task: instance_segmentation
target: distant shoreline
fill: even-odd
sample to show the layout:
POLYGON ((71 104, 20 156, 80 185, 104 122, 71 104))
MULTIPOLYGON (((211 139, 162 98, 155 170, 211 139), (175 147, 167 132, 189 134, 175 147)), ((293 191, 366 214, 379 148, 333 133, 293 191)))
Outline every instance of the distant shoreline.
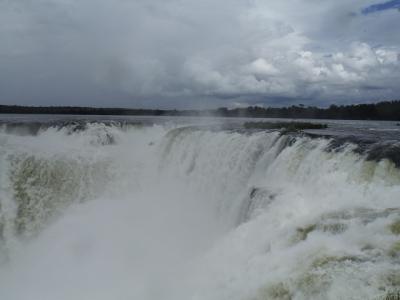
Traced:
POLYGON ((60 106, 29 106, 7 105, 0 105, 0 114, 50 114, 73 115, 108 115, 153 116, 168 116, 231 117, 266 118, 316 119, 330 119, 353 120, 377 120, 400 121, 400 99, 393 101, 386 101, 373 104, 360 104, 341 106, 332 105, 328 108, 321 108, 302 105, 278 108, 267 107, 267 108, 252 106, 245 108, 238 108, 230 109, 223 107, 217 109, 201 110, 175 110, 145 109, 113 108, 80 107, 60 106))

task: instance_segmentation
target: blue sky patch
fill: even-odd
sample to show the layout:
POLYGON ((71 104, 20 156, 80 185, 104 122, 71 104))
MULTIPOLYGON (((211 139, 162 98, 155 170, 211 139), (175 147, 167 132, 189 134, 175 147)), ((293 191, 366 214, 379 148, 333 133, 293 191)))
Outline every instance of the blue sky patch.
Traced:
POLYGON ((400 0, 391 0, 393 1, 388 1, 383 3, 375 4, 367 7, 362 10, 362 14, 367 15, 373 13, 391 9, 400 9, 400 0))

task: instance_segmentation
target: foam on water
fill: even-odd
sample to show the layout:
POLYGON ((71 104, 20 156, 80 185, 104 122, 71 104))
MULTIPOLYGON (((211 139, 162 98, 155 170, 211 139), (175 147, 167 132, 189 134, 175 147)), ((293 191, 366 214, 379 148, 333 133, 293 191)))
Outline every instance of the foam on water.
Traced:
POLYGON ((372 161, 354 151, 356 145, 348 144, 332 151, 330 139, 282 136, 277 132, 262 132, 246 133, 198 129, 191 127, 150 126, 146 127, 94 123, 73 131, 69 126, 44 128, 31 135, 5 130, 0 135, 0 299, 14 300, 37 299, 170 299, 241 300, 276 299, 378 299, 400 290, 400 206, 400 171, 388 160, 372 161))

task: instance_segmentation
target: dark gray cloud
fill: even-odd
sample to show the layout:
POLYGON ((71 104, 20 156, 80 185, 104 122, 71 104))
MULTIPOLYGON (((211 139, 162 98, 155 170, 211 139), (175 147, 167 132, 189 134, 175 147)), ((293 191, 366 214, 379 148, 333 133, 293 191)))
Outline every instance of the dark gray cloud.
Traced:
POLYGON ((47 105, 76 105, 166 107, 194 107, 257 104, 273 105, 297 103, 326 105, 330 103, 345 103, 400 98, 400 64, 399 59, 400 37, 398 33, 400 14, 395 10, 384 10, 376 14, 364 14, 362 10, 378 3, 367 0, 327 0, 322 2, 315 0, 201 0, 84 0, 0 0, 0 102, 5 103, 47 105))

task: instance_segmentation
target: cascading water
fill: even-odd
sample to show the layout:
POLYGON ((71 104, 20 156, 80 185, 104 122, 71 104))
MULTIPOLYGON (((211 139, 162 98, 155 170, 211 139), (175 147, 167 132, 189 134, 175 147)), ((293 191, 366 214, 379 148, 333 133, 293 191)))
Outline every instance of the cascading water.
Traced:
POLYGON ((73 125, 38 127, 33 130, 3 127, 0 137, 0 299, 10 300, 41 299, 167 299, 244 300, 279 299, 381 299, 400 290, 400 170, 388 159, 374 161, 355 151, 356 145, 349 143, 334 148, 330 139, 283 135, 278 132, 243 132, 231 130, 210 130, 195 127, 126 125, 94 122, 83 126, 73 125))

